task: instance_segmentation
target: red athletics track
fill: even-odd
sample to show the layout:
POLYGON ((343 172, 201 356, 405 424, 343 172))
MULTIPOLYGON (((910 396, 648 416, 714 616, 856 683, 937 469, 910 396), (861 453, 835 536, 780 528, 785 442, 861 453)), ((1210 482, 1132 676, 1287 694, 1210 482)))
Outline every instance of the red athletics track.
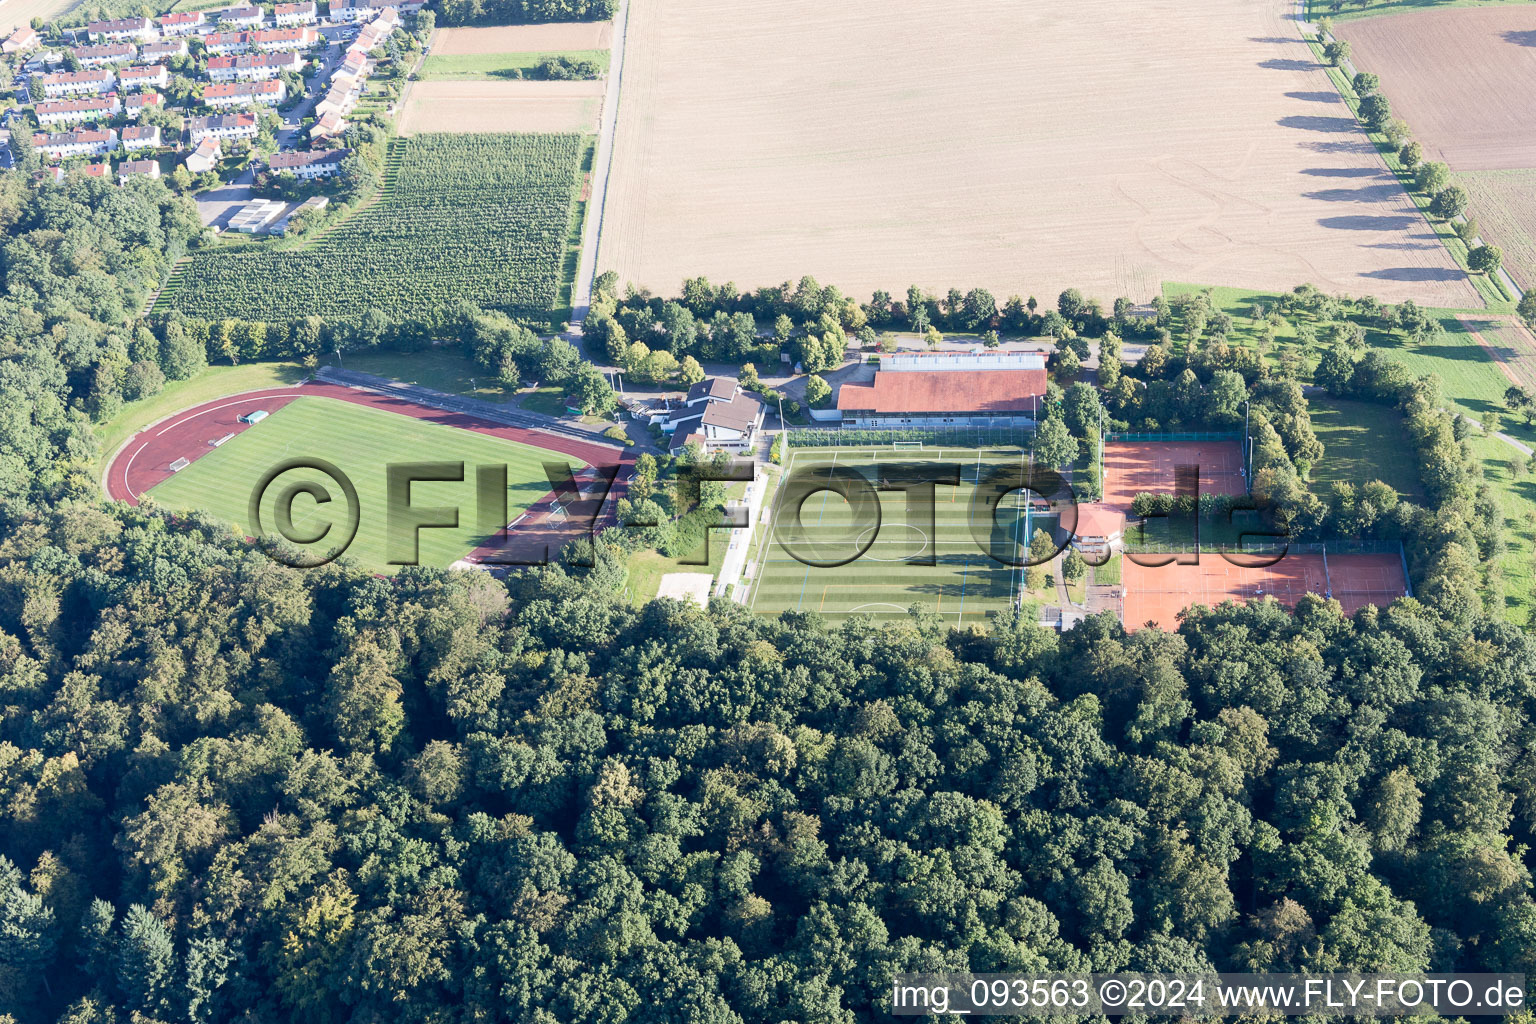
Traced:
MULTIPOLYGON (((393 397, 327 383, 312 382, 292 387, 268 389, 224 397, 179 413, 141 431, 120 448, 107 468, 105 484, 109 498, 136 505, 144 493, 172 475, 169 465, 180 457, 193 462, 214 450, 208 443, 230 433, 239 434, 251 425, 239 422, 238 417, 259 408, 274 412, 299 397, 331 398, 461 429, 469 430, 572 456, 594 466, 620 465, 619 476, 609 497, 621 497, 634 459, 628 451, 549 433, 495 423, 465 414, 431 408, 393 397)), ((553 491, 529 509, 530 513, 547 509, 553 491)))

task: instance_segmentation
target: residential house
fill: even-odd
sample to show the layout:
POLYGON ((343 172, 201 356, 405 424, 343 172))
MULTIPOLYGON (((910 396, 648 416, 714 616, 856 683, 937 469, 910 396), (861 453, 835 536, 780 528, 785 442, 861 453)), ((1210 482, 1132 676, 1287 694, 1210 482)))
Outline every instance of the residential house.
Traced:
POLYGON ((354 53, 366 54, 381 46, 394 31, 394 26, 386 23, 381 19, 369 24, 362 29, 357 37, 347 48, 349 54, 354 53))
POLYGON ((24 25, 16 29, 0 46, 0 52, 7 54, 14 54, 23 53, 39 46, 42 42, 37 32, 29 26, 24 25))
POLYGON ((153 87, 157 89, 167 87, 169 83, 168 69, 162 65, 130 67, 120 69, 119 78, 121 88, 125 91, 140 90, 153 87))
POLYGON ((263 20, 263 9, 259 6, 237 6, 217 11, 218 24, 222 27, 229 27, 252 28, 260 25, 263 20))
POLYGON ((207 67, 209 78, 215 82, 246 81, 258 81, 276 78, 284 71, 299 73, 303 66, 303 61, 299 54, 290 52, 218 57, 210 58, 207 67))
POLYGON ((189 172, 195 175, 206 173, 216 168, 222 156, 222 150, 219 139, 212 137, 205 137, 193 150, 187 157, 184 163, 189 172))
POLYGON ((313 141, 331 140, 341 137, 345 132, 347 124, 337 112, 328 111, 317 118, 310 130, 310 136, 313 141))
POLYGON ((126 127, 122 130, 121 139, 124 149, 130 152, 142 149, 153 148, 158 148, 162 145, 161 129, 157 124, 146 126, 132 126, 126 127))
POLYGON ((107 163, 101 162, 87 165, 84 169, 84 172, 87 176, 101 178, 107 178, 110 172, 110 168, 107 163))
POLYGON ((113 43, 96 46, 78 47, 70 51, 82 68, 89 69, 105 67, 109 65, 127 63, 137 58, 138 50, 134 45, 125 43, 113 43))
POLYGON ((668 420, 661 424, 661 429, 672 436, 671 450, 678 451, 691 440, 697 440, 706 447, 740 451, 751 448, 759 435, 765 415, 765 408, 759 400, 740 387, 739 382, 722 377, 702 381, 690 388, 680 409, 673 410, 668 420))
POLYGON ((184 38, 176 38, 147 44, 142 47, 140 53, 142 59, 158 62, 163 62, 173 57, 189 55, 188 41, 184 38))
POLYGON ((33 136, 34 147, 53 159, 67 159, 76 157, 108 155, 117 149, 118 140, 116 131, 111 129, 91 129, 56 134, 40 133, 33 136))
POLYGON ((311 0, 311 2, 293 3, 277 3, 274 9, 275 20, 278 27, 287 27, 299 25, 314 25, 318 20, 318 11, 317 4, 311 0))
POLYGON ((365 52, 349 51, 344 57, 339 65, 336 73, 345 74, 357 78, 366 76, 368 65, 368 59, 365 52))
POLYGON ((333 78, 331 87, 325 97, 318 102, 314 108, 314 113, 317 119, 333 113, 339 117, 351 112, 355 108, 358 98, 355 80, 346 77, 343 84, 338 84, 337 79, 333 78))
POLYGON ((157 20, 161 35, 165 37, 182 37, 200 32, 208 24, 204 11, 190 11, 188 12, 173 12, 160 16, 157 20))
POLYGON ((160 165, 158 161, 151 159, 125 161, 120 163, 117 169, 119 184, 124 186, 130 178, 139 177, 159 178, 161 174, 160 165))
POLYGON ((153 22, 147 17, 140 16, 113 20, 97 21, 88 24, 86 30, 89 39, 94 42, 102 41, 135 40, 148 41, 157 37, 158 33, 153 22))
POLYGON ((204 89, 202 99, 205 105, 215 108, 242 107, 255 105, 275 107, 286 98, 286 86, 280 81, 259 81, 254 82, 220 83, 207 85, 204 89))
POLYGON ((207 53, 211 56, 216 56, 249 52, 252 46, 251 38, 254 33, 239 31, 218 31, 209 33, 203 38, 207 53))
POLYGON ((296 51, 310 48, 320 39, 319 34, 314 28, 304 26, 298 27, 260 30, 249 34, 251 47, 263 52, 296 51))
POLYGON ((40 126, 47 127, 55 125, 109 120, 123 109, 119 99, 115 94, 99 97, 39 102, 35 108, 35 116, 40 126))
POLYGON ((413 13, 422 9, 425 3, 420 0, 333 0, 329 6, 329 16, 332 21, 356 23, 371 20, 386 8, 395 8, 404 13, 413 13))
POLYGON ((884 356, 872 384, 842 384, 835 404, 845 425, 894 428, 976 426, 1028 426, 1035 422, 1047 388, 1044 354, 1034 352, 1015 353, 899 354, 884 356))
POLYGON ((137 116, 149 107, 161 106, 164 98, 158 92, 146 91, 129 95, 125 102, 126 111, 130 117, 137 116))
POLYGON ((104 70, 65 72, 44 75, 41 79, 45 97, 51 99, 73 96, 103 94, 113 91, 116 85, 116 79, 112 72, 104 70))
POLYGON ((332 176, 339 172, 343 161, 352 151, 348 149, 319 151, 292 151, 273 154, 268 161, 269 168, 276 173, 291 173, 300 179, 307 180, 332 176))
POLYGON ((228 141, 253 139, 258 131, 258 120, 256 115, 251 113, 238 113, 189 118, 186 123, 189 143, 195 147, 210 139, 228 141))

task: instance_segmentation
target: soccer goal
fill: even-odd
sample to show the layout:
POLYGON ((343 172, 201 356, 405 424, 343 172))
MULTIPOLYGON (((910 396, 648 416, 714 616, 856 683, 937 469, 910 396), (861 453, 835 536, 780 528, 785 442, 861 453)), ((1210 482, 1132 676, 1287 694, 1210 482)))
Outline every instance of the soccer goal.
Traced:
POLYGON ((897 451, 918 450, 922 450, 924 446, 924 442, 920 441, 892 441, 892 448, 897 451))
POLYGON ((184 457, 177 459, 170 464, 169 468, 171 472, 176 473, 186 468, 190 465, 190 460, 184 457))
POLYGON ((545 521, 564 521, 568 516, 565 505, 558 502, 552 502, 545 521))

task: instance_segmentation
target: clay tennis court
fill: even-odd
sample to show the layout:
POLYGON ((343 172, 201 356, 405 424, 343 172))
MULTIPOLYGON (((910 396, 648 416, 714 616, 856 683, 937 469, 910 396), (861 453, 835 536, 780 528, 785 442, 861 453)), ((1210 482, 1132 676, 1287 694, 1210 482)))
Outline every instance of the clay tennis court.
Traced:
POLYGON ((1351 44, 1356 69, 1377 74, 1395 115, 1407 123, 1424 148, 1427 159, 1444 161, 1454 170, 1483 170, 1536 167, 1536 20, 1536 6, 1514 6, 1490 8, 1430 10, 1338 22, 1335 32, 1351 44))
POLYGON ((771 0, 745 5, 708 0, 635 3, 630 10, 619 119, 598 263, 624 280, 670 295, 696 274, 754 289, 812 276, 862 300, 874 290, 973 288, 1049 298, 1072 286, 1106 302, 1121 294, 1145 302, 1167 281, 1210 282, 1273 291, 1310 281, 1325 291, 1452 308, 1483 308, 1478 294, 1386 167, 1297 31, 1290 0, 1082 1, 1069 5, 957 0, 944 4, 892 4, 883 0, 771 0))
MULTIPOLYGON (((1313 554, 1287 553, 1274 566, 1243 566, 1219 555, 1202 554, 1197 564, 1141 565, 1126 555, 1122 563, 1124 593, 1123 622, 1130 632, 1152 624, 1171 631, 1179 626, 1179 613, 1193 604, 1216 606, 1229 599, 1242 603, 1272 597, 1291 609, 1304 594, 1312 593, 1337 599, 1347 616, 1368 605, 1385 606, 1407 593, 1400 554, 1313 554)), ((1154 560, 1154 556, 1141 556, 1145 562, 1154 560)))
POLYGON ((1234 441, 1133 442, 1129 441, 1109 442, 1105 444, 1103 461, 1105 476, 1103 503, 1128 513, 1134 497, 1141 493, 1175 493, 1177 471, 1179 467, 1198 467, 1200 494, 1241 495, 1248 493, 1243 474, 1242 443, 1234 441))

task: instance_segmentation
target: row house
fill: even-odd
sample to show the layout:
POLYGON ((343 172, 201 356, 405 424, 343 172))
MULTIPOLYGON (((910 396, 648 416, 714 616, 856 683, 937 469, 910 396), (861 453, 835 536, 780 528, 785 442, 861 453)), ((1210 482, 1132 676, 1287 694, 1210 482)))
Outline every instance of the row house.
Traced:
POLYGON ((359 52, 349 52, 345 56, 338 67, 336 74, 344 74, 356 78, 364 77, 367 72, 368 60, 365 53, 359 52))
POLYGON ((116 79, 112 72, 103 70, 64 72, 44 75, 41 79, 45 98, 54 99, 84 95, 103 94, 113 91, 116 85, 116 79))
POLYGON ((387 9, 393 8, 402 14, 418 13, 425 5, 425 0, 337 0, 329 5, 329 14, 332 21, 357 22, 369 20, 387 9))
POLYGON ((345 132, 347 124, 339 114, 333 111, 328 111, 318 117, 309 134, 313 142, 320 142, 338 138, 345 132))
POLYGON ((46 127, 63 124, 80 123, 110 119, 122 111, 122 105, 115 93, 106 96, 81 99, 46 101, 38 103, 35 108, 35 115, 39 125, 46 127))
POLYGON ((219 139, 214 137, 207 137, 195 146, 184 162, 190 173, 199 174, 214 170, 222 157, 222 147, 219 139))
POLYGON ((97 21, 88 24, 86 30, 89 39, 94 42, 103 41, 138 40, 145 41, 153 40, 159 34, 154 24, 149 17, 140 16, 113 20, 97 21))
POLYGON ((138 49, 130 44, 116 43, 97 46, 78 47, 71 50, 72 54, 82 68, 91 69, 104 67, 109 65, 125 63, 134 60, 138 55, 138 49))
POLYGON ((303 180, 334 176, 340 171, 342 162, 352 151, 348 149, 319 151, 287 152, 276 153, 269 159, 268 164, 271 170, 278 173, 290 173, 303 180))
POLYGON ((165 37, 183 37, 201 32, 208 22, 203 11, 192 12, 174 12, 163 15, 157 19, 161 35, 165 37))
POLYGON ((163 64, 144 67, 130 67, 121 69, 118 75, 123 91, 139 90, 150 88, 166 88, 169 83, 169 71, 163 64))
POLYGON ((143 149, 159 148, 162 143, 160 126, 156 125, 132 126, 124 128, 121 134, 122 145, 125 150, 132 152, 143 149))
POLYGON ((197 146, 210 138, 223 141, 248 140, 256 136, 258 129, 258 121, 256 115, 251 113, 240 113, 189 118, 186 124, 190 145, 197 146))
POLYGON ((348 47, 348 52, 366 54, 382 44, 394 32, 394 26, 387 23, 382 18, 370 23, 362 29, 358 36, 348 47))
POLYGON ((129 117, 136 116, 148 108, 163 106, 163 96, 157 92, 147 91, 129 95, 124 102, 129 117))
POLYGON ((162 62, 174 57, 187 56, 189 52, 188 42, 186 38, 175 38, 145 45, 141 49, 141 59, 157 62, 162 62))
POLYGON ((211 84, 203 89, 203 101, 206 106, 217 108, 242 107, 256 105, 275 107, 286 97, 286 87, 280 80, 252 82, 211 84))
POLYGON ((333 77, 329 91, 314 107, 314 115, 319 118, 331 113, 340 116, 351 112, 356 106, 359 93, 356 80, 348 76, 337 75, 333 77))
POLYGON ((294 27, 262 30, 250 33, 250 45, 261 52, 299 51, 313 46, 320 38, 318 32, 312 27, 294 27))
POLYGON ((251 48, 251 38, 254 33, 239 31, 215 32, 207 34, 204 38, 205 47, 209 55, 224 55, 249 52, 251 48))
POLYGON ((106 155, 116 151, 118 143, 117 133, 111 129, 99 130, 83 130, 56 134, 40 133, 33 136, 33 146, 53 159, 67 159, 77 157, 106 155))
POLYGON ((160 164, 157 160, 150 159, 124 161, 119 164, 117 170, 119 184, 124 185, 131 179, 137 177, 145 177, 157 179, 161 176, 160 164))
POLYGON ((258 26, 263 22, 263 9, 258 6, 238 6, 225 9, 217 12, 219 26, 243 27, 248 28, 258 26))
POLYGON ((292 3, 277 3, 274 9, 275 23, 280 27, 286 27, 302 25, 314 25, 318 20, 318 12, 317 3, 312 2, 292 3))
POLYGON ((297 73, 302 69, 303 61, 297 52, 217 57, 209 59, 207 67, 209 78, 216 83, 236 81, 258 81, 272 79, 286 71, 297 73))

